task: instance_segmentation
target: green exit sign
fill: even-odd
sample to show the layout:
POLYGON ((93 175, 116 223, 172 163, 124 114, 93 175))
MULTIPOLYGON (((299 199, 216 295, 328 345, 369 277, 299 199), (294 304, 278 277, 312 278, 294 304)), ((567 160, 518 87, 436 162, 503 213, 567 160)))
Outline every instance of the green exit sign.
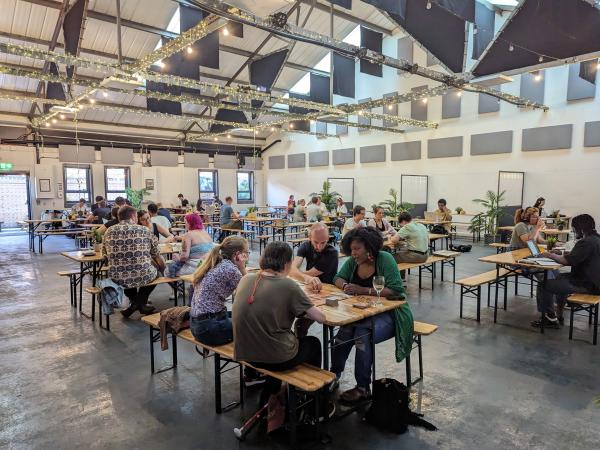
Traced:
POLYGON ((12 170, 13 166, 13 164, 11 163, 0 163, 0 170, 12 170))

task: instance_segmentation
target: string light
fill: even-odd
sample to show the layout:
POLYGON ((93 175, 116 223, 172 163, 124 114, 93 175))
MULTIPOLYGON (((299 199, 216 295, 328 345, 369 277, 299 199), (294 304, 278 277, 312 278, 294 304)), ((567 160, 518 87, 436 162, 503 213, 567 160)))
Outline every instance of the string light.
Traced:
POLYGON ((227 138, 230 139, 231 139, 231 134, 227 134, 227 138))
POLYGON ((292 123, 290 123, 289 126, 290 129, 294 129, 294 124, 292 123))
POLYGON ((65 120, 66 116, 64 114, 60 114, 59 117, 61 120, 65 120))
POLYGON ((218 138, 216 136, 214 139, 215 142, 218 142, 218 138))
POLYGON ((271 132, 275 132, 275 127, 271 127, 271 132))
POLYGON ((49 122, 46 122, 45 125, 48 129, 51 125, 49 122))
POLYGON ((534 79, 536 82, 541 81, 542 77, 541 73, 538 70, 534 75, 534 79))
POLYGON ((102 94, 104 98, 108 98, 109 94, 108 93, 104 91, 102 94))
POLYGON ((228 36, 229 35, 229 31, 226 26, 225 28, 224 26, 223 30, 223 34, 224 36, 228 36))
POLYGON ((389 111, 393 110, 393 105, 391 104, 387 106, 387 108, 389 111))
POLYGON ((57 119, 54 118, 51 120, 52 124, 56 124, 58 122, 57 119))
POLYGON ((427 104, 428 100, 427 98, 423 98, 422 101, 422 103, 427 104))
POLYGON ((458 97, 461 97, 462 95, 462 91, 458 91, 457 94, 458 97))
POLYGON ((166 65, 163 61, 159 61, 155 64, 162 69, 163 69, 167 66, 166 65))
POLYGON ((96 102, 97 101, 93 98, 90 98, 89 101, 90 104, 95 104, 96 102))
POLYGON ((192 47, 190 46, 189 45, 186 49, 187 54, 192 54, 194 51, 192 47))

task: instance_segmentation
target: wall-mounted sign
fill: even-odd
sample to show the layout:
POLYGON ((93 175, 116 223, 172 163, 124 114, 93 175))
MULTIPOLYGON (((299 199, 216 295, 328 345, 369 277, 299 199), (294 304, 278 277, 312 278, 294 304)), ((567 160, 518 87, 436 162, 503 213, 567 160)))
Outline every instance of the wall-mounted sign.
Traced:
POLYGON ((51 188, 50 179, 39 179, 39 192, 51 192, 51 188))
POLYGON ((0 163, 0 170, 12 170, 13 168, 13 164, 11 163, 0 163))
POLYGON ((150 191, 153 190, 154 190, 154 179, 145 179, 145 188, 150 191))

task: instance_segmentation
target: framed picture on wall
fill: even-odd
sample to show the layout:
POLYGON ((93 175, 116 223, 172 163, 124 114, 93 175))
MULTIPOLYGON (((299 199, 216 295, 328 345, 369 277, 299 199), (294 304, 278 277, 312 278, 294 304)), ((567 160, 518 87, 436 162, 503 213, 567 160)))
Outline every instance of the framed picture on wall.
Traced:
POLYGON ((154 179, 145 179, 145 188, 148 190, 154 190, 154 179))
POLYGON ((50 179, 39 179, 39 192, 51 192, 51 184, 50 179))

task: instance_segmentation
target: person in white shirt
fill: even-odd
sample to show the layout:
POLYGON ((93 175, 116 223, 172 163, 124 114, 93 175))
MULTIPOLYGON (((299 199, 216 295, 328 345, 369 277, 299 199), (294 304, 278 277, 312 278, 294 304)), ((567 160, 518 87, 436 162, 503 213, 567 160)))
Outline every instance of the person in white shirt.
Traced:
POLYGON ((339 196, 336 200, 336 215, 340 216, 342 215, 346 215, 348 212, 347 208, 342 198, 340 197, 339 196))
POLYGON ((319 201, 318 197, 314 196, 316 197, 312 197, 311 202, 308 206, 305 207, 305 212, 307 222, 318 222, 322 217, 322 211, 318 203, 319 201))
POLYGON ((329 215, 329 212, 326 205, 322 202, 321 197, 316 197, 318 198, 318 202, 317 205, 319 206, 320 210, 320 214, 322 218, 329 215))
POLYGON ((375 228, 382 233, 385 240, 385 238, 393 236, 397 234, 397 232, 384 217, 385 213, 383 208, 379 206, 375 206, 373 209, 374 217, 368 221, 368 226, 375 228))
MULTIPOLYGON (((151 223, 155 223, 165 229, 170 231, 171 227, 171 224, 167 218, 158 214, 158 206, 152 203, 148 205, 148 211, 150 218, 151 223)), ((162 235, 159 237, 159 241, 163 242, 166 238, 165 239, 162 235)))
POLYGON ((367 227, 365 220, 364 221, 366 211, 364 207, 358 205, 353 208, 353 217, 346 219, 342 232, 342 237, 349 231, 356 228, 367 227))
POLYGON ((79 203, 74 205, 73 205, 71 210, 73 214, 75 214, 80 217, 84 217, 88 215, 88 211, 89 211, 86 205, 86 201, 84 198, 80 198, 79 203))

